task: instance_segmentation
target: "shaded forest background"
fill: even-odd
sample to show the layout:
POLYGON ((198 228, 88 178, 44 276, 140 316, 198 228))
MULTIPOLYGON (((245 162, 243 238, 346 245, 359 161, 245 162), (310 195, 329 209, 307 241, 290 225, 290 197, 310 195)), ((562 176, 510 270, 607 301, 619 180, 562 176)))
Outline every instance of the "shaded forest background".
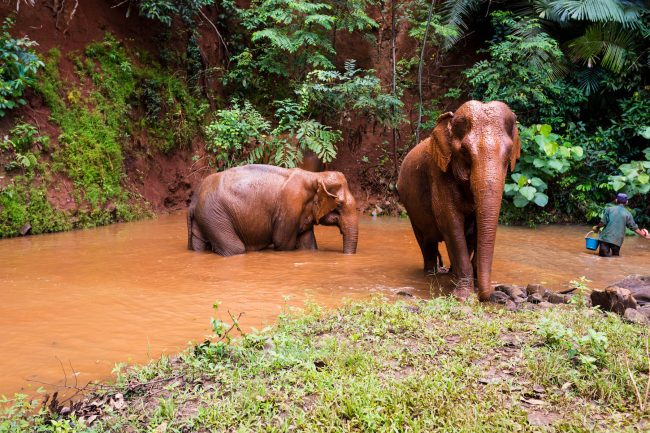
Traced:
POLYGON ((454 110, 467 99, 503 100, 517 113, 522 141, 522 158, 507 181, 501 218, 504 223, 530 224, 592 221, 619 190, 631 195, 630 205, 640 223, 649 223, 650 213, 650 73, 650 14, 647 1, 618 0, 486 1, 264 0, 244 1, 188 0, 2 0, 0 12, 0 237, 68 230, 142 218, 155 213, 184 208, 195 185, 209 172, 252 161, 293 167, 316 155, 325 167, 345 172, 363 211, 374 214, 404 214, 394 191, 400 160, 417 141, 427 136, 441 113, 454 110))

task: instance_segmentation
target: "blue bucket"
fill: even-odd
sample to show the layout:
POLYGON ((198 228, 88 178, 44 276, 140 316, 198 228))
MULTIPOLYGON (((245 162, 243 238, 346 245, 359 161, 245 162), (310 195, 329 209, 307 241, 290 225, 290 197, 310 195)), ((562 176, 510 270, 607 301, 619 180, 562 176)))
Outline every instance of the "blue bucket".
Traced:
POLYGON ((597 250, 599 241, 598 238, 591 237, 589 236, 595 233, 591 230, 585 237, 586 247, 587 249, 592 250, 597 250))

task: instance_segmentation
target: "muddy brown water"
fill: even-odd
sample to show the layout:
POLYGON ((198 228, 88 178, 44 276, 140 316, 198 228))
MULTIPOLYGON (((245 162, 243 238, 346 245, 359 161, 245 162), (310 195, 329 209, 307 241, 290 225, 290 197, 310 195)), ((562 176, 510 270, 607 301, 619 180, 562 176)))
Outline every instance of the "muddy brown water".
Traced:
MULTIPOLYGON (((358 253, 351 256, 341 255, 342 243, 337 228, 317 227, 316 232, 320 250, 315 252, 280 252, 266 251, 226 258, 209 253, 197 253, 186 250, 185 213, 179 213, 150 220, 95 229, 11 239, 0 240, 0 394, 9 395, 19 391, 32 392, 42 384, 63 385, 65 375, 69 384, 107 378, 116 362, 145 362, 148 358, 179 351, 208 334, 213 301, 221 300, 220 317, 227 319, 226 312, 243 313, 241 320, 244 330, 271 325, 282 309, 309 300, 328 306, 339 305, 343 299, 368 298, 373 292, 393 296, 401 289, 422 297, 430 296, 430 285, 448 285, 447 277, 426 278, 421 271, 421 257, 407 219, 362 217, 358 253)), ((583 237, 588 228, 580 226, 550 226, 537 228, 499 227, 492 279, 496 282, 526 283, 541 282, 555 289, 566 288, 571 280, 583 274, 591 280, 594 287, 604 286, 628 274, 645 272, 650 261, 650 242, 635 237, 626 239, 621 258, 603 259, 585 250, 583 237)))

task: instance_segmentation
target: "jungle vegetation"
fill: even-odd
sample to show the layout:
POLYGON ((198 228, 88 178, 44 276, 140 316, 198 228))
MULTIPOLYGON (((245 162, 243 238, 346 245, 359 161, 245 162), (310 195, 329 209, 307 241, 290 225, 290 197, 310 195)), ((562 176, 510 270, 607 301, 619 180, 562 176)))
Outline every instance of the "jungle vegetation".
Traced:
POLYGON ((133 52, 110 34, 78 53, 73 53, 76 74, 93 82, 90 93, 58 79, 57 52, 37 53, 30 39, 11 36, 12 18, 5 19, 0 36, 0 116, 8 116, 26 101, 22 94, 29 88, 43 96, 52 113, 52 121, 63 131, 56 147, 47 146, 52 138, 36 133, 28 122, 16 117, 14 127, 0 141, 5 169, 13 178, 0 192, 0 236, 15 236, 27 221, 44 221, 32 225, 32 233, 90 226, 141 217, 149 212, 142 199, 123 189, 125 138, 138 128, 148 131, 161 152, 172 152, 198 136, 205 142, 203 157, 217 170, 252 161, 295 167, 308 149, 326 162, 333 160, 352 124, 361 121, 388 132, 387 137, 361 158, 362 163, 375 162, 370 181, 361 187, 394 201, 394 186, 401 157, 432 128, 438 115, 469 99, 506 101, 519 117, 523 156, 507 181, 502 212, 503 223, 585 222, 596 219, 617 190, 626 192, 640 223, 646 223, 650 212, 650 72, 650 12, 646 1, 634 0, 532 0, 517 2, 474 0, 409 1, 349 0, 253 0, 247 8, 233 0, 130 0, 126 15, 136 13, 162 24, 169 34, 182 34, 187 45, 183 53, 162 44, 159 53, 133 52), (82 211, 72 218, 51 206, 47 200, 29 199, 41 195, 53 170, 64 173, 72 180, 82 211), (360 68, 357 61, 340 57, 342 37, 362 41, 388 59, 386 70, 360 68), (221 64, 206 64, 193 22, 207 20, 217 35, 223 55, 221 64), (220 95, 202 85, 206 76, 219 81, 223 91, 220 95), (447 65, 455 68, 454 79, 436 79, 447 65), (472 60, 462 65, 448 65, 459 53, 472 60), (412 43, 397 47, 399 32, 406 32, 412 43), (217 19, 210 20, 205 13, 217 11, 217 19))

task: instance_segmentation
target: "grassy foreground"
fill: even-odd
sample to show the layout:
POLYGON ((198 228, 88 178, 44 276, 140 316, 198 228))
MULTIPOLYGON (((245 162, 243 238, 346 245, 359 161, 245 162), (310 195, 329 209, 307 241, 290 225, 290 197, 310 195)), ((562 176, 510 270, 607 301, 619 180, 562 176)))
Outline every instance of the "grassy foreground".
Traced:
POLYGON ((390 301, 380 298, 349 304, 334 311, 309 304, 304 311, 286 311, 275 326, 231 341, 228 333, 234 324, 213 320, 214 336, 173 358, 163 357, 145 366, 120 369, 115 385, 98 387, 85 401, 62 410, 67 416, 53 415, 44 408, 34 414, 34 407, 21 399, 7 404, 0 414, 0 432, 161 432, 402 431, 506 432, 547 431, 647 431, 650 427, 647 390, 648 378, 647 330, 642 326, 625 323, 617 316, 577 305, 512 312, 493 306, 462 304, 448 298, 390 301))

